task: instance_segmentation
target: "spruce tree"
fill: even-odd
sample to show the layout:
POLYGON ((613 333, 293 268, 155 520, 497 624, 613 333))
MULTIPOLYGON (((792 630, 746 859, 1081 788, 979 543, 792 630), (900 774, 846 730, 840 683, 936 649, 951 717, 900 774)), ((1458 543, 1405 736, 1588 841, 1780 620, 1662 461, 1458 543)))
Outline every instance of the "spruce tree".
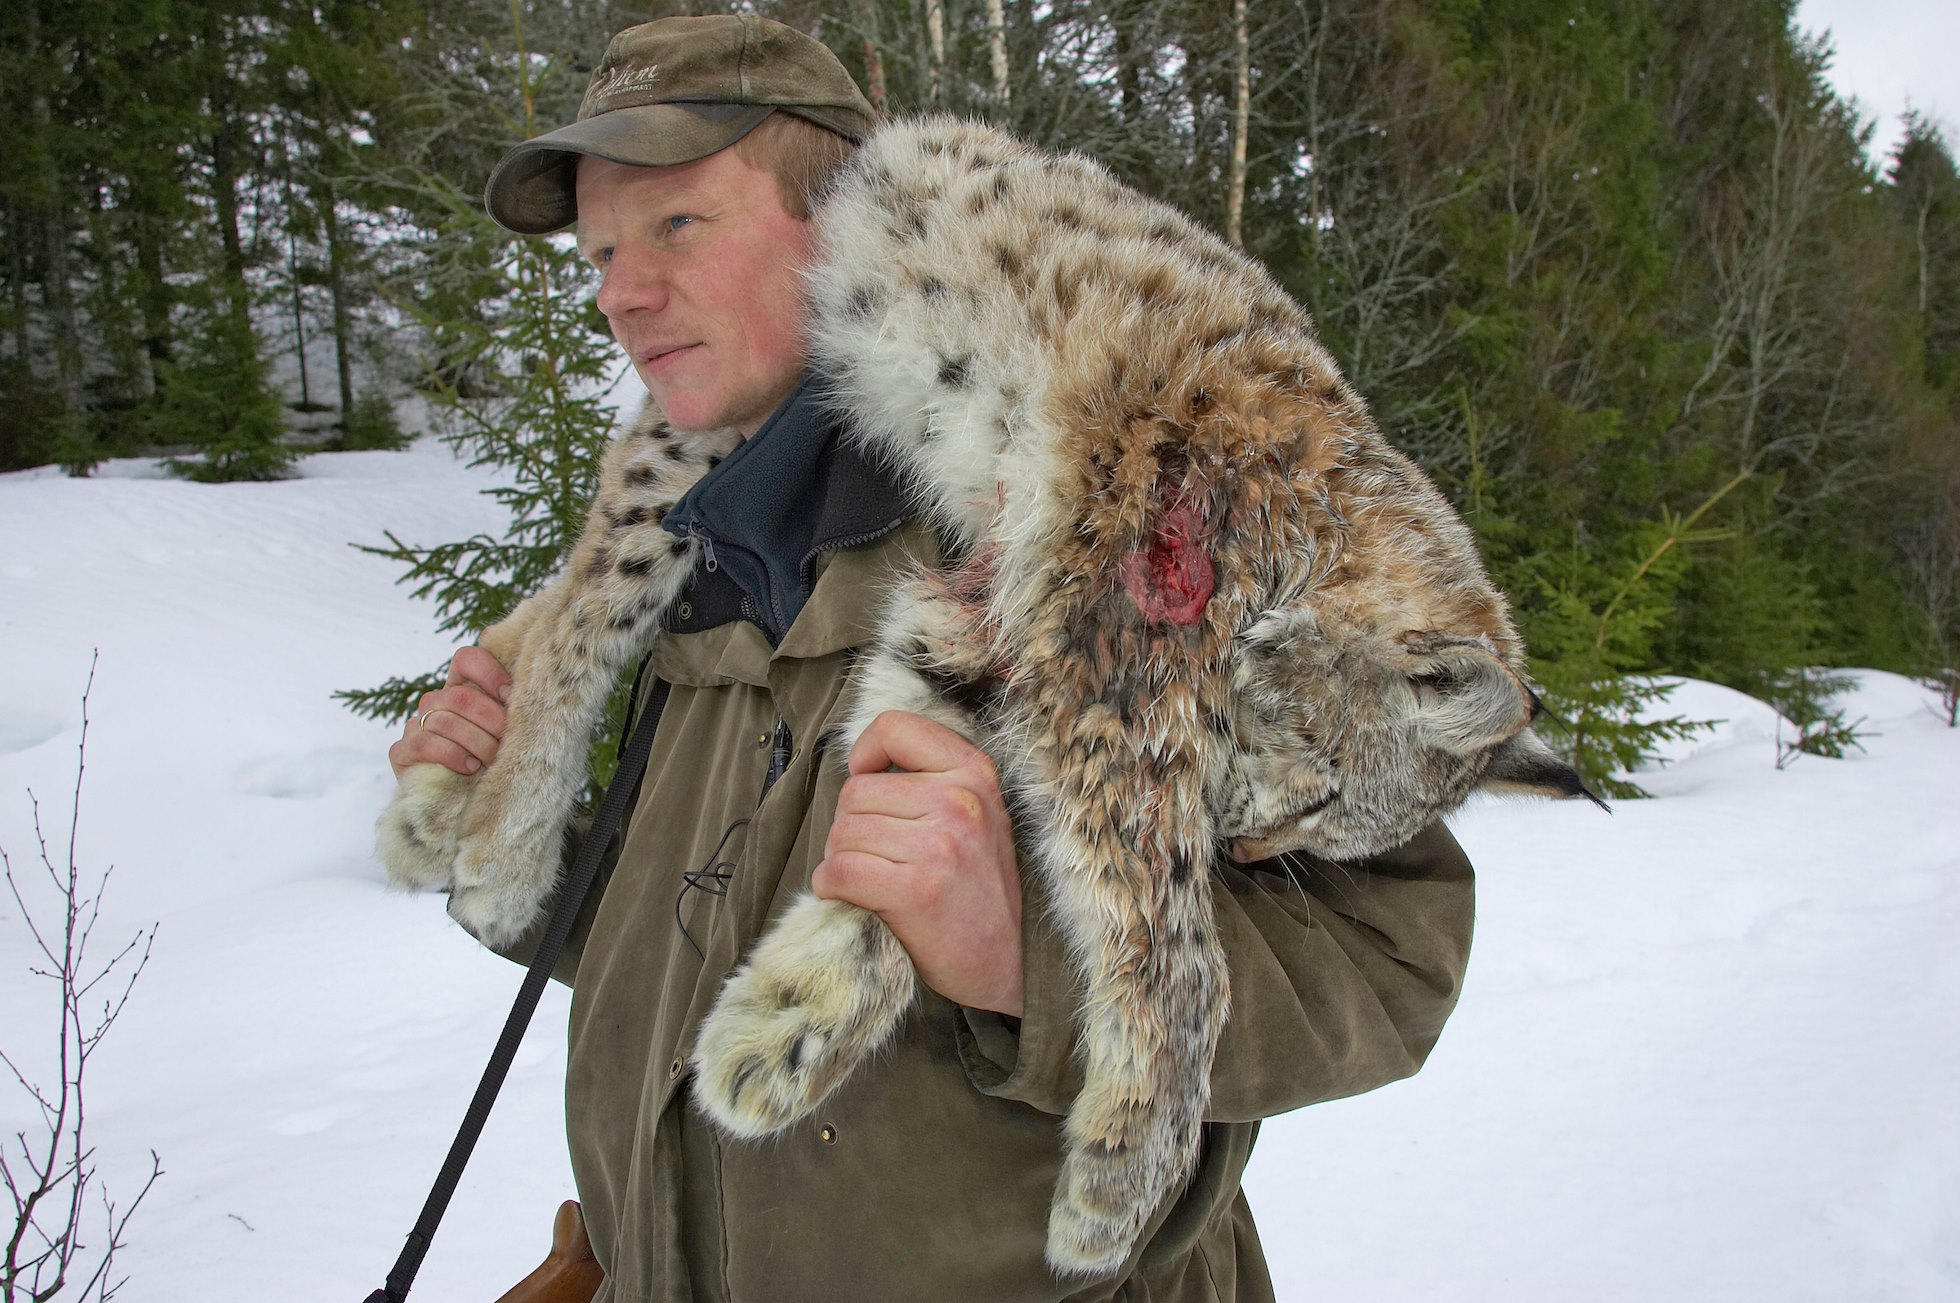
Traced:
POLYGON ((173 473, 204 482, 284 479, 298 450, 285 441, 285 409, 270 381, 255 330, 226 303, 200 286, 189 305, 193 314, 181 359, 163 364, 159 371, 162 397, 151 416, 149 428, 155 441, 166 446, 189 446, 200 456, 170 458, 165 463, 173 473))
MULTIPOLYGON (((562 564, 583 522, 611 421, 603 400, 624 365, 592 300, 592 278, 569 236, 513 238, 482 213, 476 192, 437 175, 426 179, 424 195, 441 197, 433 245, 446 268, 470 287, 486 287, 467 315, 451 316, 404 296, 397 305, 414 316, 431 345, 425 391, 434 402, 439 432, 473 466, 504 467, 512 482, 487 491, 510 512, 503 535, 434 543, 406 540, 390 530, 385 545, 363 545, 363 550, 400 562, 413 595, 434 601, 438 630, 467 637, 504 618, 562 564)), ((378 686, 335 694, 359 715, 393 721, 410 715, 423 694, 442 685, 444 670, 393 677, 378 686)), ((516 67, 526 135, 536 133, 534 73, 520 46, 516 67)), ((615 740, 606 736, 593 747, 593 776, 596 785, 610 776, 615 740)))

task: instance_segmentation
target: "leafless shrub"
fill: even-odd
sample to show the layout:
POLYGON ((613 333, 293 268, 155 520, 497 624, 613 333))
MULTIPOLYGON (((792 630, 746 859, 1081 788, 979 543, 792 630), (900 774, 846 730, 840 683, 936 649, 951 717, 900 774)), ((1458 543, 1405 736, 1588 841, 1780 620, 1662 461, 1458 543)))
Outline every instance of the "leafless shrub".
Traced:
POLYGON ((45 1303, 58 1297, 107 1303, 128 1279, 114 1275, 113 1263, 131 1217, 163 1171, 153 1149, 149 1176, 127 1206, 118 1207, 99 1178, 95 1149, 86 1136, 85 1084, 90 1061, 122 1012, 150 956, 157 925, 140 931, 105 963, 94 964, 87 954, 112 869, 85 883, 75 855, 88 727, 88 698, 96 669, 93 661, 82 701, 82 725, 66 850, 58 865, 43 831, 39 803, 28 790, 40 860, 51 886, 63 901, 58 928, 31 907, 4 849, 0 849, 0 869, 40 957, 29 970, 59 988, 59 1020, 54 1051, 57 1084, 49 1086, 23 1066, 19 1046, 0 1050, 0 1059, 33 1102, 39 1125, 16 1131, 10 1144, 0 1145, 0 1175, 14 1203, 15 1221, 0 1264, 0 1303, 45 1303), (91 1212, 91 1191, 100 1201, 99 1222, 91 1212))

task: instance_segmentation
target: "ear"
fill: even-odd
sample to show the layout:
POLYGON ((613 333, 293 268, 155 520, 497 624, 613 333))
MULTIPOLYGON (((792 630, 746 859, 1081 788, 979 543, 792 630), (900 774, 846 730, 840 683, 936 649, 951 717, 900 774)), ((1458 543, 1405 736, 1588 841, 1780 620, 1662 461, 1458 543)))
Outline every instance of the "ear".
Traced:
POLYGON ((1532 696, 1521 680, 1490 651, 1480 645, 1464 643, 1444 647, 1420 657, 1409 678, 1416 695, 1415 724, 1435 742, 1462 755, 1492 747, 1527 728, 1532 712, 1532 696))
POLYGON ((1500 744, 1493 753, 1491 763, 1479 785, 1481 789, 1504 795, 1538 796, 1559 799, 1584 798, 1610 813, 1608 804, 1586 787, 1578 773, 1561 759, 1529 729, 1500 744))

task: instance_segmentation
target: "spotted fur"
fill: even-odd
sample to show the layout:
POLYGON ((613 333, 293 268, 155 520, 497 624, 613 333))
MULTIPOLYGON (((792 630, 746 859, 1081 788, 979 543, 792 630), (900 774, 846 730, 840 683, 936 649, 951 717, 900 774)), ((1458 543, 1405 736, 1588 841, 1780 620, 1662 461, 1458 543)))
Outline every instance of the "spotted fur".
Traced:
MULTIPOLYGON (((1108 1274, 1122 1265, 1148 1217, 1191 1168, 1208 1097, 1208 1068, 1230 1005, 1225 960, 1213 927, 1207 867, 1228 839, 1255 855, 1302 849, 1343 860, 1397 846, 1501 769, 1511 786, 1540 791, 1577 786, 1530 733, 1522 648, 1467 530, 1419 470, 1386 443, 1297 308, 1255 263, 1082 157, 1045 155, 989 128, 939 121, 886 130, 868 144, 820 215, 822 252, 811 280, 815 358, 858 423, 858 438, 902 469, 967 558, 958 575, 920 577, 894 596, 877 650, 859 670, 850 736, 886 708, 911 709, 956 727, 990 751, 1030 825, 1021 830, 1080 978, 1085 1086, 1066 1120, 1067 1161, 1051 1212, 1048 1260, 1063 1274, 1108 1274)), ((736 975, 700 1038, 704 1107, 737 1135, 763 1134, 814 1108, 829 1081, 790 1065, 790 1047, 819 1027, 830 1055, 841 1055, 838 1024, 773 1012, 769 1037, 733 1003, 809 970, 815 952, 767 950, 736 975)), ((912 996, 910 983, 888 983, 880 1017, 846 1033, 858 1060, 884 1041, 912 996)), ((870 963, 823 977, 826 993, 888 982, 870 963)))
POLYGON ((560 851, 585 774, 585 752, 618 676, 642 651, 695 566, 699 545, 668 534, 659 524, 681 495, 739 441, 734 431, 679 437, 650 411, 624 428, 602 460, 593 509, 565 566, 556 578, 478 640, 514 676, 508 723, 496 763, 471 778, 434 764, 412 766, 377 824, 377 851, 395 886, 449 890, 451 915, 489 945, 509 944, 535 923, 556 881, 560 851))
MULTIPOLYGON (((964 732, 994 756, 1079 983, 1083 1087, 1065 1123, 1065 1166, 1051 1209, 1047 1259, 1063 1275, 1109 1275, 1127 1260, 1144 1223, 1191 1171, 1209 1095, 1209 1067, 1230 1006, 1226 961, 1213 925, 1208 867, 1228 841, 1255 855, 1300 850, 1346 860, 1396 846, 1480 785, 1569 796, 1584 790, 1532 735, 1522 646, 1461 522, 1420 472, 1383 439, 1298 308, 1254 262, 1081 157, 1046 154, 978 125, 935 120, 889 125, 865 144, 816 218, 821 250, 810 278, 812 352, 863 445, 896 465, 958 548, 952 571, 913 578, 894 594, 876 647, 857 672, 846 745, 883 709, 912 709, 964 732)), ((510 739, 467 803, 460 837, 406 783, 383 839, 438 848, 397 875, 418 885, 458 884, 459 914, 481 933, 507 934, 544 892, 464 877, 511 848, 548 881, 596 689, 574 689, 649 631, 584 644, 568 630, 596 585, 608 611, 656 608, 678 590, 691 556, 622 579, 623 542, 590 523, 574 564, 524 619, 510 739), (550 728, 519 719, 538 709, 562 714, 550 728)), ((903 950, 872 914, 807 896, 771 926, 723 989, 694 1047, 699 1105, 733 1135, 763 1136, 806 1114, 893 1034, 916 990, 903 950)), ((618 515, 617 475, 602 482, 593 521, 618 515)))

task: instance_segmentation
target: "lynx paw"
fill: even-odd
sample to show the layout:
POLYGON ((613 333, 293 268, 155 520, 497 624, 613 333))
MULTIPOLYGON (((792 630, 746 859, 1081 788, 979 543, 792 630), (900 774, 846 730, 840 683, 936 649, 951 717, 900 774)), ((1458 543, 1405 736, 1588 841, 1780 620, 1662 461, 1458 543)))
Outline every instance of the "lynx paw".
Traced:
POLYGON ((502 835, 500 829, 466 839, 458 852, 455 880, 447 912, 481 942, 493 948, 509 945, 528 930, 542 912, 559 875, 562 838, 548 829, 529 829, 517 837, 502 835))
POLYGON ((445 889, 453 884, 464 812, 471 790, 471 780, 438 764, 417 764, 403 771, 396 791, 377 822, 376 852, 392 885, 409 890, 445 889))
POLYGON ((712 1121, 731 1134, 751 1139, 775 1131, 810 1112, 893 1032, 913 998, 916 977, 905 951, 878 917, 853 905, 805 896, 766 933, 748 962, 731 977, 703 1024, 697 1044, 697 1099, 712 1121))

